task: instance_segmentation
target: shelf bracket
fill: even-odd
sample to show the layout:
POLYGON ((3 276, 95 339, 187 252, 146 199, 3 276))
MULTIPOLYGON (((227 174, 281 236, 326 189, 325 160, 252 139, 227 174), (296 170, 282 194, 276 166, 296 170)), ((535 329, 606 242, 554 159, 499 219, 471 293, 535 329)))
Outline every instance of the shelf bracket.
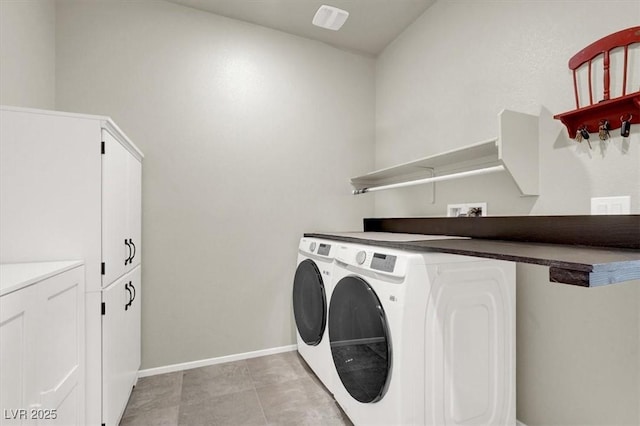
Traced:
MULTIPOLYGON (((435 204, 436 200, 436 182, 432 182, 431 185, 431 204, 435 204)), ((424 167, 424 169, 430 172, 430 178, 432 178, 436 177, 435 170, 434 168, 430 167, 424 167)))

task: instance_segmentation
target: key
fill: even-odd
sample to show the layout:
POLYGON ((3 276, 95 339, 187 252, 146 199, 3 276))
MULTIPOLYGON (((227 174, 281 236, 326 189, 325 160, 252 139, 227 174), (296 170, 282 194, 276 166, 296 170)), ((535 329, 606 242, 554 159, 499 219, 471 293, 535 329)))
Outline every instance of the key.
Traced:
POLYGON ((610 125, 609 121, 605 119, 606 120, 601 120, 599 124, 599 136, 600 140, 604 141, 610 138, 610 125))
POLYGON ((633 115, 629 114, 628 118, 624 120, 624 116, 621 116, 620 121, 621 119, 621 136, 624 137, 628 137, 630 134, 631 122, 632 116, 633 115))
POLYGON ((592 147, 589 140, 590 135, 585 125, 583 127, 579 129, 580 134, 582 138, 582 139, 586 140, 588 144, 590 149, 592 149, 592 147))

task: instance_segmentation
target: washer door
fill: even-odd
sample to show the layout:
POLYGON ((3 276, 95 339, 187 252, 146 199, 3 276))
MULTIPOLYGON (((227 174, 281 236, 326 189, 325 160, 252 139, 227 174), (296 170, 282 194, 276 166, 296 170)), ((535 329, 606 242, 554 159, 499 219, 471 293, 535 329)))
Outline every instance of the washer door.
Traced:
POLYGON ((325 331, 327 312, 326 294, 322 277, 317 265, 311 259, 306 259, 299 264, 295 274, 293 288, 293 306, 296 325, 299 333, 304 342, 308 345, 314 346, 319 344, 325 331))
POLYGON ((390 377, 391 361, 391 345, 385 312, 373 288, 360 277, 349 276, 340 280, 334 288, 331 299, 329 313, 329 334, 332 357, 339 376, 346 390, 358 401, 365 403, 375 402, 381 399, 386 391, 390 377))

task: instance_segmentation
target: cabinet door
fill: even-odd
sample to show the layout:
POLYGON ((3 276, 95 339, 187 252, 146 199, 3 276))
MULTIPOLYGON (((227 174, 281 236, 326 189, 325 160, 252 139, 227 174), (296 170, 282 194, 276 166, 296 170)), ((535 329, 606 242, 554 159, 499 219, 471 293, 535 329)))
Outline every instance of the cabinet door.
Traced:
POLYGON ((117 140, 106 131, 102 131, 105 144, 105 152, 102 156, 102 257, 105 267, 102 279, 102 287, 107 286, 126 272, 129 260, 133 252, 128 241, 128 230, 127 213, 129 208, 128 181, 128 163, 131 155, 117 140))
POLYGON ((127 369, 130 373, 134 384, 137 377, 138 371, 141 364, 141 303, 142 299, 141 276, 141 266, 137 266, 129 275, 129 285, 132 290, 133 296, 127 311, 126 324, 127 331, 126 335, 128 352, 127 355, 127 369))
POLYGON ((34 306, 34 287, 27 288, 0 297, 0 406, 4 419, 8 420, 10 424, 21 425, 31 424, 28 414, 32 404, 37 400, 35 395, 37 372, 34 368, 36 337, 34 332, 37 328, 36 320, 37 310, 34 306))
POLYGON ((117 425, 122 415, 136 379, 140 361, 140 300, 141 296, 140 275, 140 266, 122 277, 103 291, 104 314, 102 318, 102 371, 103 393, 102 422, 108 426, 117 425))
POLYGON ((85 351, 84 338, 84 267, 79 267, 50 278, 37 285, 39 312, 41 316, 36 353, 39 361, 39 383, 38 388, 39 408, 38 417, 46 424, 71 426, 84 424, 84 396, 85 368, 84 355, 85 351))
POLYGON ((0 298, 0 373, 1 377, 0 404, 2 411, 1 424, 38 424, 74 426, 84 424, 84 384, 85 372, 84 351, 84 267, 78 267, 46 279, 0 298))
POLYGON ((131 154, 128 160, 128 176, 127 187, 128 193, 127 230, 129 241, 133 249, 132 257, 127 268, 132 269, 141 263, 141 216, 142 212, 141 207, 142 163, 131 154))

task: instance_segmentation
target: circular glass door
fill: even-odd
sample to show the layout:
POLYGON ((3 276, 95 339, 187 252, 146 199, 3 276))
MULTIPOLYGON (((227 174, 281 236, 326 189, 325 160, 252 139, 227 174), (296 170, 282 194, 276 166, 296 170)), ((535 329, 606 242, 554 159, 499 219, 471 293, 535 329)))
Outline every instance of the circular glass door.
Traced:
POLYGON ((327 311, 325 290, 321 274, 316 264, 311 259, 306 259, 299 264, 296 270, 293 287, 293 306, 296 325, 299 333, 304 342, 308 345, 314 346, 319 344, 321 340, 325 329, 327 311))
POLYGON ((373 288, 360 277, 350 276, 341 279, 333 290, 329 311, 329 334, 332 357, 339 376, 343 384, 352 397, 363 403, 376 402, 384 396, 390 376, 391 360, 391 345, 385 312, 373 288))

